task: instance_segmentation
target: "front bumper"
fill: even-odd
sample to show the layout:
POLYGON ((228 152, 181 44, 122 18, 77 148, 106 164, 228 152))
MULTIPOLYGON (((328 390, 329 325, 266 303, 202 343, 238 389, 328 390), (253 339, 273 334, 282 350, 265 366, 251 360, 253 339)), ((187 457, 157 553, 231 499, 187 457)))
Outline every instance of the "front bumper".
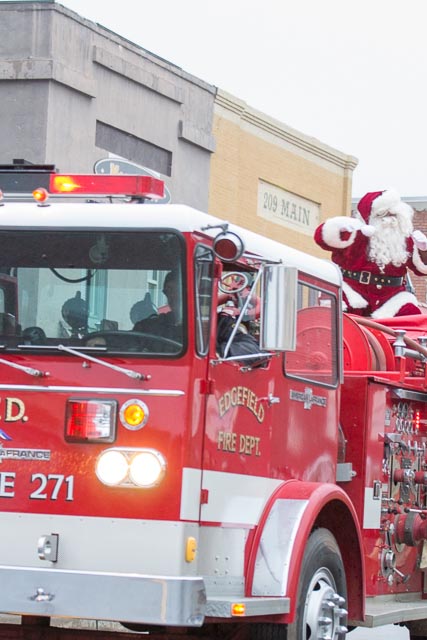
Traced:
POLYGON ((203 578, 197 577, 149 576, 140 574, 70 571, 11 566, 0 566, 0 584, 5 586, 0 595, 0 612, 11 614, 56 617, 81 618, 174 626, 202 626, 206 611, 206 594, 203 578))

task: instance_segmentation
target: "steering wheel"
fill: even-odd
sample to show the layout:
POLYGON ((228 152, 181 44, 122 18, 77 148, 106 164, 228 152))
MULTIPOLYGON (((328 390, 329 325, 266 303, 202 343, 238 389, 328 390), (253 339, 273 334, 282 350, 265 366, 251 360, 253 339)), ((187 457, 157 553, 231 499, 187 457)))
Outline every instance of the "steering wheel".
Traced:
POLYGON ((241 272, 228 272, 223 274, 219 283, 218 287, 221 292, 227 294, 236 294, 241 292, 249 286, 249 278, 245 273, 241 272))
MULTIPOLYGON (((128 331, 112 330, 110 331, 102 331, 94 332, 84 336, 83 340, 87 345, 90 341, 100 339, 105 341, 105 346, 113 348, 118 348, 135 351, 142 350, 143 346, 147 347, 144 342, 158 344, 164 347, 168 347, 168 351, 176 352, 182 348, 182 343, 164 336, 138 331, 128 331)), ((152 350, 155 351, 154 347, 152 350)))

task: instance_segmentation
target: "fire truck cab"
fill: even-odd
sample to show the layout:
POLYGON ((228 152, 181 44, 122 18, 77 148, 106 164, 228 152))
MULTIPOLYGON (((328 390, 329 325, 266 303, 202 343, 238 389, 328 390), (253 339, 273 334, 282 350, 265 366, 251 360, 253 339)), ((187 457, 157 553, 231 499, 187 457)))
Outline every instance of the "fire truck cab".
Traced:
POLYGON ((0 548, 1 616, 10 638, 42 628, 43 638, 57 638, 74 630, 80 638, 127 630, 157 634, 219 635, 245 634, 256 640, 287 636, 296 640, 343 637, 350 626, 406 623, 414 635, 423 634, 426 520, 427 442, 425 347, 426 324, 422 318, 375 323, 343 314, 341 310, 341 274, 330 261, 320 260, 186 206, 136 202, 162 196, 161 182, 136 176, 65 176, 39 169, 38 202, 6 201, 0 206, 0 517, 3 544, 0 548), (49 199, 47 193, 64 188, 81 198, 49 199), (113 204, 99 197, 109 193, 113 204))

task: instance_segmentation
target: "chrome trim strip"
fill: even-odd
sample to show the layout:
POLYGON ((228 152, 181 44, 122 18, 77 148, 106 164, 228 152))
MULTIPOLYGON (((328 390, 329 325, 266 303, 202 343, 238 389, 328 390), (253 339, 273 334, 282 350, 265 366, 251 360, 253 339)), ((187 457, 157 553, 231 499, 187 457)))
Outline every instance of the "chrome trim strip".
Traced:
POLYGON ((241 598, 235 597, 233 598, 208 598, 206 612, 206 617, 223 618, 237 618, 231 614, 231 605, 237 602, 245 605, 245 612, 244 617, 262 615, 273 615, 290 613, 290 598, 286 597, 259 597, 255 598, 245 597, 241 598))
POLYGON ((47 392, 54 392, 89 393, 112 394, 124 394, 141 395, 154 396, 177 397, 184 396, 185 392, 181 390, 153 389, 144 390, 132 388, 84 387, 74 386, 53 386, 32 385, 0 384, 0 390, 28 391, 47 392))

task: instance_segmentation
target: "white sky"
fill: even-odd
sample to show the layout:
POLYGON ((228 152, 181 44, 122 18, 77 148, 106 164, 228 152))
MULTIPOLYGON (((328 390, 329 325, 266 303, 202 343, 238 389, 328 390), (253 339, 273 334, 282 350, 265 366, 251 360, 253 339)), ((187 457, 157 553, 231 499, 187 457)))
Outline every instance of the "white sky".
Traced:
POLYGON ((359 160, 353 179, 353 197, 360 197, 366 192, 395 187, 402 196, 427 196, 427 0, 246 0, 64 0, 57 0, 67 7, 179 66, 189 73, 234 95, 260 111, 359 160))

